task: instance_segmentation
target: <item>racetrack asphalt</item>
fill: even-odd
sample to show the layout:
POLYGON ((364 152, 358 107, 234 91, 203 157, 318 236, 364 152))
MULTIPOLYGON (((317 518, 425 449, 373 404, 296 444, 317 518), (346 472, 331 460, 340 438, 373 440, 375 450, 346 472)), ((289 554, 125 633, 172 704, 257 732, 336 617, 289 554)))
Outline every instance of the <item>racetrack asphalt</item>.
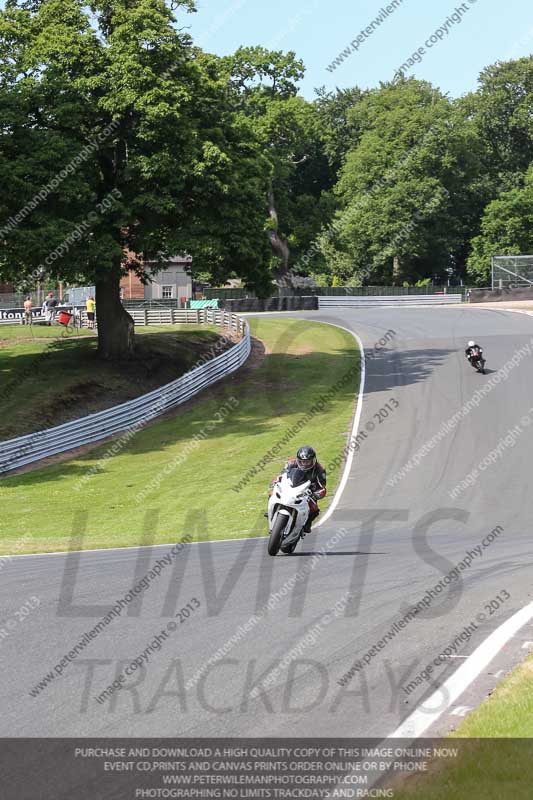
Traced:
MULTIPOLYGON (((526 315, 465 307, 331 309, 293 316, 336 323, 359 334, 367 352, 365 390, 359 444, 344 493, 333 515, 300 545, 295 556, 268 558, 265 539, 189 544, 139 598, 87 645, 83 652, 33 698, 29 692, 99 620, 169 548, 20 557, 2 563, 0 575, 2 664, 0 736, 59 736, 383 737, 389 735, 495 628, 531 600, 531 452, 533 429, 520 421, 533 410, 533 321, 526 315), (415 618, 389 638, 342 687, 338 682, 416 604, 499 525, 502 530, 478 557, 415 618), (394 486, 387 481, 527 343, 532 350, 463 418, 394 486), (160 633, 194 597, 202 604, 162 640, 162 646, 128 684, 100 703, 95 699, 160 633), (411 692, 404 688, 476 619, 476 626, 452 654, 411 692), (486 348, 488 375, 479 375, 464 360, 464 346, 471 337, 486 348), (494 463, 479 469, 479 464, 517 424, 513 444, 501 446, 494 463), (450 493, 476 467, 480 474, 474 485, 451 498, 450 493), (35 594, 41 603, 24 618, 18 611, 35 594), (271 609, 244 632, 242 628, 270 600, 271 609), (226 644, 225 655, 203 672, 208 659, 226 644), (396 333, 376 352, 373 345, 390 330, 396 333), (267 675, 287 656, 284 665, 270 681, 267 675), (255 697, 254 689, 262 675, 264 684, 255 697)), ((533 644, 533 625, 523 628, 458 702, 457 706, 473 706, 533 644)), ((443 733, 460 720, 449 708, 431 733, 443 733)), ((210 525, 217 525, 211 508, 210 525)))

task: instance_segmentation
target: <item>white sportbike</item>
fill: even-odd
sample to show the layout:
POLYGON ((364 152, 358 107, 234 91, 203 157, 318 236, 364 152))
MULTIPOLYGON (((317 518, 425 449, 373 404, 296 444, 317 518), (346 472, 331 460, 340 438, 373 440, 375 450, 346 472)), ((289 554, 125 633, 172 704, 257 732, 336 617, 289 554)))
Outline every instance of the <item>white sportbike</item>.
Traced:
POLYGON ((268 545, 268 554, 274 557, 280 551, 289 554, 293 552, 300 539, 305 535, 303 531, 309 516, 309 499, 313 494, 310 489, 310 481, 305 479, 302 483, 303 473, 298 469, 294 468, 287 473, 283 473, 278 481, 274 484, 268 505, 269 536, 268 545))

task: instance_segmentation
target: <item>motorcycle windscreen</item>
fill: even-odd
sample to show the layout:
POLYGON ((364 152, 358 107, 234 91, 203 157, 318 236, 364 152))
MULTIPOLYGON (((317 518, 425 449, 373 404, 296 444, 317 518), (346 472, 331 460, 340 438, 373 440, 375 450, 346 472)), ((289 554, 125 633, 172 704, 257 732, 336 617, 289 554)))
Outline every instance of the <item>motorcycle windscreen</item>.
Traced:
POLYGON ((299 486, 310 480, 310 473, 307 473, 301 470, 297 467, 293 467, 288 470, 287 475, 292 484, 293 488, 299 486))

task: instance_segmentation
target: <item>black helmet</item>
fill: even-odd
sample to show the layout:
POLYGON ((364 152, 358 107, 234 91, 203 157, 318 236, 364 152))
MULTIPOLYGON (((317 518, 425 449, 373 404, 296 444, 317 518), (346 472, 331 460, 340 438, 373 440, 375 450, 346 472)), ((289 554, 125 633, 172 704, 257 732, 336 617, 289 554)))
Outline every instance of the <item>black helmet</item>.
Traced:
POLYGON ((312 447, 308 446, 303 446, 298 450, 296 458, 299 469, 305 472, 313 469, 317 462, 316 453, 312 447))

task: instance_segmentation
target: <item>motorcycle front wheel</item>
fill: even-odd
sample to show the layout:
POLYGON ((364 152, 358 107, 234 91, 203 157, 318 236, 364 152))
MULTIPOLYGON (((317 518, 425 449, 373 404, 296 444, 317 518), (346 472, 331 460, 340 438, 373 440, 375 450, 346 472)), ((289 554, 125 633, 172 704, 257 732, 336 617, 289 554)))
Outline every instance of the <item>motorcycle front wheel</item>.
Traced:
POLYGON ((268 541, 268 552, 270 556, 276 556, 280 548, 283 530, 285 529, 288 520, 286 516, 278 513, 274 522, 268 541))

